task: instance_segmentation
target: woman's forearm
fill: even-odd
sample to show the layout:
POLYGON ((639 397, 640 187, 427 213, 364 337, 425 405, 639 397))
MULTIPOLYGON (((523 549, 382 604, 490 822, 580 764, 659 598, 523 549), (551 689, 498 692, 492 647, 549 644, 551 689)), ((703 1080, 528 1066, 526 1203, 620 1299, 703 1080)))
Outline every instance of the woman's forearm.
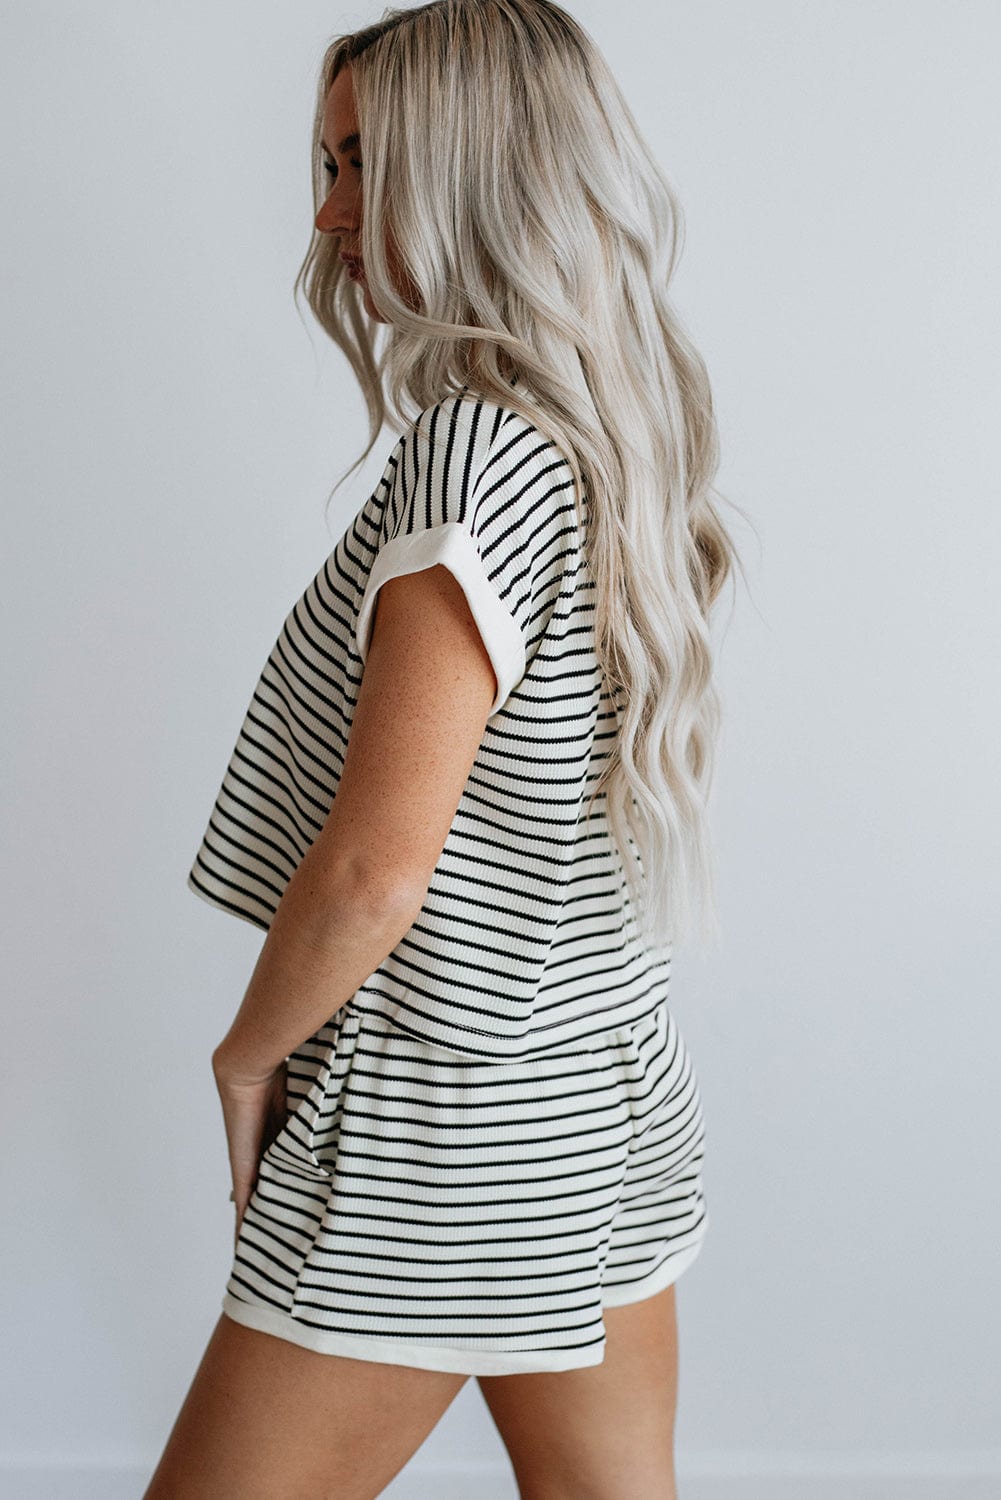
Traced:
POLYGON ((331 879, 328 870, 321 875, 312 868, 308 853, 289 882, 272 922, 242 1002, 228 1032, 213 1053, 213 1069, 248 1080, 267 1076, 335 1014, 390 953, 415 920, 421 905, 420 898, 392 899, 365 894, 365 883, 355 878, 331 879))

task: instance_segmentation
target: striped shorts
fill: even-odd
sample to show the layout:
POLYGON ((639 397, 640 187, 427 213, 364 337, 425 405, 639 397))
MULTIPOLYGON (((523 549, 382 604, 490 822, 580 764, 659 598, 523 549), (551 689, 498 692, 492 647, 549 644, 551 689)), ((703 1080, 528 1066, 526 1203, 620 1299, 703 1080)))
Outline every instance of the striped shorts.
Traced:
POLYGON ((470 1375, 550 1371, 600 1364, 605 1352, 604 1308, 644 1299, 672 1283, 697 1258, 708 1224, 701 1179, 704 1127, 697 1077, 666 1000, 646 1017, 624 1028, 509 1061, 483 1060, 408 1037, 381 1016, 356 1013, 349 1002, 288 1061, 288 1122, 261 1157, 256 1185, 243 1216, 222 1307, 236 1321, 320 1352, 470 1375))

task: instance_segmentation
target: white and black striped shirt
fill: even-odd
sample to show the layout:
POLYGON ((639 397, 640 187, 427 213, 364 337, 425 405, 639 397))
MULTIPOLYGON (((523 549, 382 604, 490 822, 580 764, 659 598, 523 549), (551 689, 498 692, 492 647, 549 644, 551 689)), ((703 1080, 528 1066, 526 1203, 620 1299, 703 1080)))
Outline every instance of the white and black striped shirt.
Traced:
POLYGON ((584 809, 616 735, 615 713, 594 651, 594 582, 585 560, 586 496, 579 516, 570 467, 559 449, 520 414, 468 393, 446 398, 420 415, 421 430, 399 438, 377 487, 288 616, 259 679, 187 882, 196 895, 267 929, 288 881, 324 824, 337 790, 367 652, 375 594, 386 579, 444 563, 461 584, 495 670, 498 690, 481 744, 418 916, 400 942, 350 999, 353 1010, 386 1016, 404 1033, 466 1054, 507 1059, 625 1026, 653 1012, 669 991, 670 947, 651 947, 638 932, 619 855, 606 822, 604 796, 597 798, 586 830, 584 809))

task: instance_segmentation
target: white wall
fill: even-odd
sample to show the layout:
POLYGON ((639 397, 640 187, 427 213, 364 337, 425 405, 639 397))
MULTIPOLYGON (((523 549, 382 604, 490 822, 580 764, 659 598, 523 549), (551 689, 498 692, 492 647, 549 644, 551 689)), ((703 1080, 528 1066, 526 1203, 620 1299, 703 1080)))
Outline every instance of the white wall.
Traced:
MULTIPOLYGON (((571 4, 601 43, 685 205, 688 237, 674 296, 713 375, 725 456, 718 484, 754 521, 731 517, 750 585, 719 616, 726 723, 714 806, 724 939, 712 957, 677 957, 673 1005, 700 1075, 708 1128, 705 1184, 714 1226, 700 1260, 678 1285, 682 1356, 678 1446, 680 1476, 718 1476, 689 1497, 764 1495, 843 1495, 884 1494, 974 1496, 1001 1478, 999 1439, 998 817, 999 329, 999 112, 991 90, 1001 32, 997 4, 711 0, 669 5, 571 4)), ((194 899, 184 880, 260 667, 288 610, 378 476, 395 432, 322 518, 326 491, 362 446, 364 407, 338 354, 295 310, 290 293, 312 220, 306 155, 316 69, 329 36, 381 13, 363 5, 50 3, 6 6, 3 18, 4 277, 5 729, 8 757, 3 1213, 1 1456, 10 1498, 36 1493, 17 1465, 69 1464, 64 1476, 36 1475, 39 1495, 119 1494, 101 1464, 134 1464, 119 1493, 139 1495, 216 1319, 231 1251, 228 1161, 209 1059, 244 993, 261 935, 194 899)), ((424 1494, 419 1473, 438 1462, 494 1465, 497 1497, 514 1494, 487 1411, 471 1381, 392 1494, 424 1494)))

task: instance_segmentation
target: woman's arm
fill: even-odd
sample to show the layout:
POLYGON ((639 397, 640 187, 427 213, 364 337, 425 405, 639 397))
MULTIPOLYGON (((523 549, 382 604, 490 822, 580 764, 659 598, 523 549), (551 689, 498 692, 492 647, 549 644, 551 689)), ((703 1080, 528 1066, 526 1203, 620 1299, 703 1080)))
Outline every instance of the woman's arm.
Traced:
POLYGON ((461 586, 441 564, 387 580, 379 590, 366 661, 339 786, 325 825, 288 884, 273 919, 241 1006, 211 1059, 216 1076, 248 1082, 267 1077, 345 1003, 396 946, 418 915, 477 753, 498 683, 461 586))

